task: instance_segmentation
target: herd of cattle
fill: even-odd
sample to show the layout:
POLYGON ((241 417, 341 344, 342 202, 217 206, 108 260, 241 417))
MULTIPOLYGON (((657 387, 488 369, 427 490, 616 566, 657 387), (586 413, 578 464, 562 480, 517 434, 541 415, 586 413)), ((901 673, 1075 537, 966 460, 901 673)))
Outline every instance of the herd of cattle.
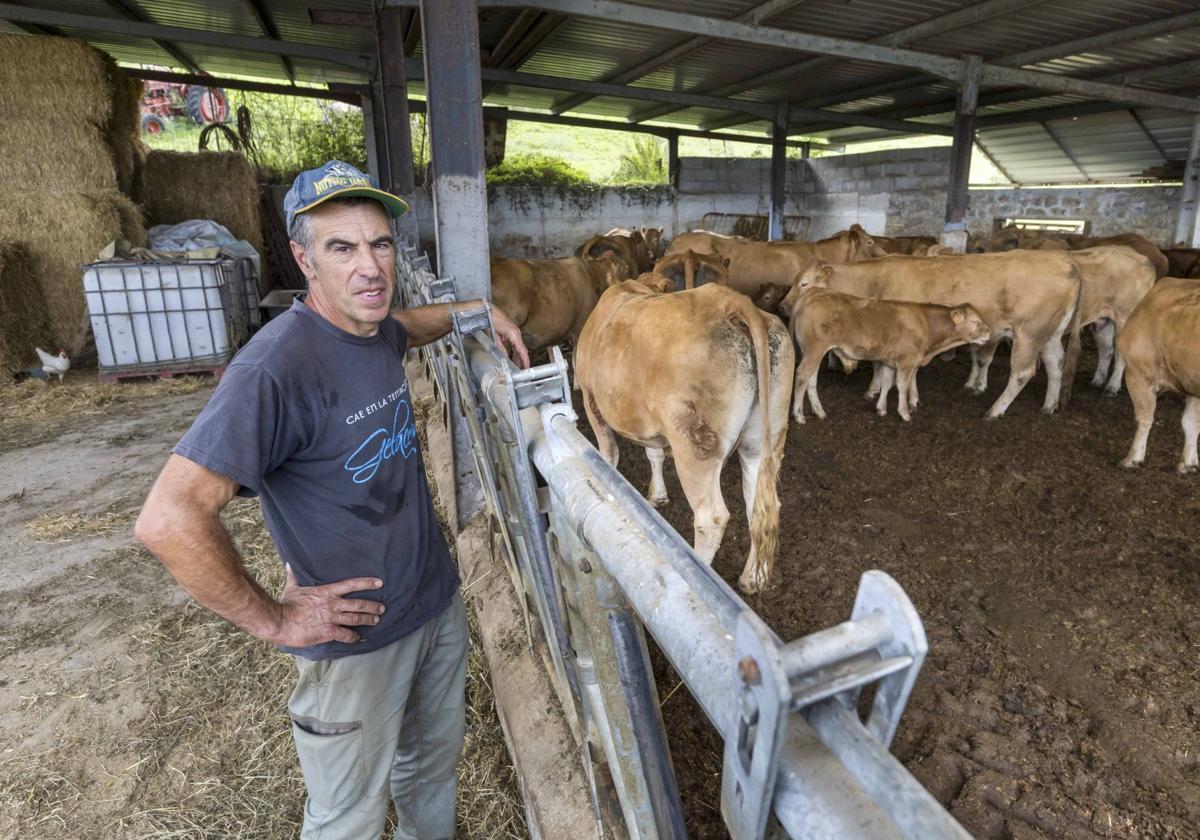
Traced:
POLYGON ((616 466, 618 434, 644 447, 653 473, 647 496, 656 505, 668 500, 662 473, 668 447, 695 520, 694 543, 698 556, 711 563, 730 517, 720 490, 720 472, 730 453, 738 450, 752 549, 738 584, 749 593, 766 587, 778 543, 779 505, 776 481, 790 416, 803 424, 805 398, 817 417, 826 417, 816 387, 822 359, 850 371, 859 361, 875 363, 868 395, 885 416, 890 390, 896 388, 899 414, 907 422, 918 404, 917 371, 938 355, 969 344, 973 366, 965 388, 981 394, 987 390, 989 368, 1000 341, 1012 341, 1009 381, 986 415, 1000 418, 1042 364, 1048 377, 1042 412, 1051 413, 1069 401, 1083 327, 1093 327, 1099 360, 1090 384, 1115 395, 1125 380, 1138 424, 1124 467, 1142 463, 1159 393, 1168 390, 1184 393, 1182 473, 1198 469, 1197 437, 1200 432, 1200 281, 1200 250, 1162 250, 1136 233, 1098 239, 1004 228, 989 240, 970 240, 967 254, 949 254, 931 237, 881 237, 856 226, 816 242, 764 242, 700 231, 680 234, 667 244, 660 229, 617 229, 585 241, 574 258, 491 260, 493 301, 519 325, 531 350, 568 340, 575 347, 575 380, 602 456, 616 466))

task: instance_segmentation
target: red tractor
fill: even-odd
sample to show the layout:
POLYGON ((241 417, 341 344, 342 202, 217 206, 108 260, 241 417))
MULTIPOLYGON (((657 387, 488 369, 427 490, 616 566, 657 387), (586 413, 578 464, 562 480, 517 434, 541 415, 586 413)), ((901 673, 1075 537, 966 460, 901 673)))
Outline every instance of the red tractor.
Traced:
POLYGON ((211 88, 182 84, 152 81, 146 81, 144 93, 141 102, 141 129, 144 134, 159 134, 168 128, 167 119, 185 116, 197 124, 222 123, 228 119, 230 110, 226 94, 223 88, 211 88))

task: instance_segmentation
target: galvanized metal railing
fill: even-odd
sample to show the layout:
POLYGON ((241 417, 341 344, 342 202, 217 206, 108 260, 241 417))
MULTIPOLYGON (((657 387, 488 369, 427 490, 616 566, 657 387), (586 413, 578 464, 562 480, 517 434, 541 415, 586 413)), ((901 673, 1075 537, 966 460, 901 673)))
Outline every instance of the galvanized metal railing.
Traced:
MULTIPOLYGON (((799 838, 961 838, 969 836, 888 751, 928 648, 920 618, 900 586, 882 571, 864 573, 848 622, 785 644, 578 431, 566 365, 556 347, 548 363, 522 372, 511 365, 490 334, 490 314, 486 306, 456 314, 452 335, 421 350, 445 409, 466 417, 474 461, 515 588, 529 597, 535 615, 528 616, 531 647, 537 639, 578 741, 597 816, 597 833, 636 838, 684 838, 686 832, 643 633, 648 630, 725 742, 721 812, 731 835, 738 840, 765 837, 772 812, 779 824, 771 830, 799 838), (875 692, 865 719, 858 714, 860 694, 869 687, 875 692), (616 795, 619 814, 606 807, 605 789, 616 795)), ((434 277, 425 258, 404 250, 399 271, 406 305, 453 300, 453 283, 434 277)))

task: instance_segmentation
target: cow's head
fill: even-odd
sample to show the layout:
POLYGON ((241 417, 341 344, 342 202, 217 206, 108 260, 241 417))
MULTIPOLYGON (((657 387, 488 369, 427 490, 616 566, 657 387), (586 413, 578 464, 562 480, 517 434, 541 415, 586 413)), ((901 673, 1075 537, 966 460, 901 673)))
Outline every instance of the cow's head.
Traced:
POLYGON ((969 304, 964 304, 951 309, 950 315, 955 334, 966 343, 979 345, 987 342, 991 337, 991 329, 987 323, 973 306, 969 304))
POLYGON ((848 262, 875 259, 887 256, 888 252, 881 247, 870 234, 865 231, 858 223, 852 225, 849 231, 845 234, 849 239, 849 245, 848 262))
POLYGON ((627 279, 635 276, 641 269, 640 259, 638 265, 631 265, 621 246, 612 235, 599 235, 591 238, 584 243, 580 250, 580 255, 586 257, 597 258, 609 253, 626 264, 628 272, 627 279))
POLYGON ((766 284, 761 286, 756 295, 752 298, 755 305, 766 312, 777 313, 781 311, 781 305, 793 287, 785 284, 766 284))
POLYGON ((585 256, 588 267, 596 293, 601 295, 608 287, 627 280, 633 279, 634 273, 630 268, 627 261, 611 251, 606 251, 596 256, 585 256))
POLYGON ((811 263, 797 275, 793 282, 793 287, 799 289, 807 288, 812 286, 827 287, 834 270, 832 266, 824 262, 818 260, 811 263))
POLYGON ((666 244, 663 239, 664 229, 643 226, 640 230, 642 237, 654 260, 660 260, 665 252, 666 244))

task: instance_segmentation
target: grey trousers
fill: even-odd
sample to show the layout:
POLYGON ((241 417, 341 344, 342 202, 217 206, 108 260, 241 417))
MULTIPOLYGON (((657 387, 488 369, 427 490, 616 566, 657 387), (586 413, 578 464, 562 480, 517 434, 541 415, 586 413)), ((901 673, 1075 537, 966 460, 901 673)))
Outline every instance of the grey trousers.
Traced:
POLYGON ((448 608, 419 629, 388 646, 368 653, 317 662, 294 656, 300 674, 288 708, 307 793, 302 840, 363 840, 378 838, 384 829, 389 798, 395 803, 399 826, 394 836, 400 840, 441 840, 455 835, 456 767, 463 743, 465 716, 464 694, 468 638, 465 607, 457 592, 448 608))

